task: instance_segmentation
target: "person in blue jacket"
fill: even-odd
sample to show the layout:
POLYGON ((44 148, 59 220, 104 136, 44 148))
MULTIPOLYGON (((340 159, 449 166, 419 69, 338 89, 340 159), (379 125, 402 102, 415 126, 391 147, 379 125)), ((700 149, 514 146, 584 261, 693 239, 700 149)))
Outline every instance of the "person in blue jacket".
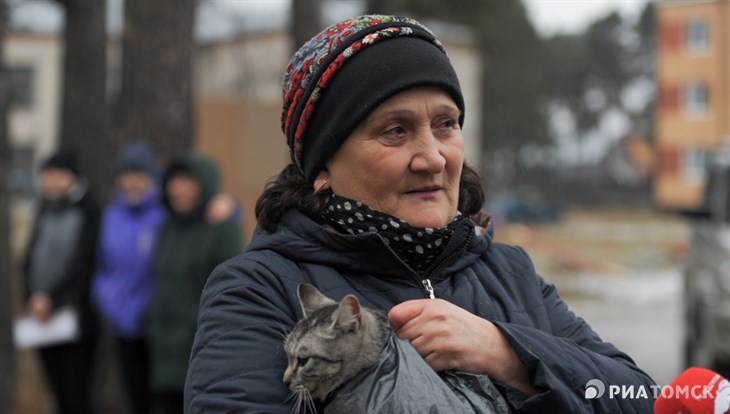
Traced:
POLYGON ((102 219, 98 245, 98 259, 92 287, 92 295, 95 306, 101 314, 115 340, 124 384, 134 413, 140 414, 149 412, 150 403, 149 390, 149 357, 148 346, 143 327, 146 312, 154 294, 155 286, 152 270, 152 265, 158 234, 166 215, 158 185, 160 172, 156 158, 149 145, 142 141, 134 141, 122 149, 115 166, 115 179, 116 195, 112 203, 105 209, 102 219))
MULTIPOLYGON (((282 379, 288 363, 283 338, 302 317, 296 287, 307 282, 335 301, 353 293, 364 306, 388 310, 393 333, 407 340, 435 371, 453 370, 488 375, 515 413, 650 413, 653 405, 651 398, 621 399, 604 395, 586 399, 587 382, 648 389, 655 383, 630 357, 600 338, 585 321, 569 310, 552 285, 538 275, 525 250, 493 242, 489 218, 480 210, 485 198, 479 175, 464 162, 463 122, 466 109, 457 77, 440 42, 423 25, 407 17, 368 15, 337 22, 311 39, 296 52, 285 71, 282 127, 293 159, 259 198, 256 208, 258 227, 245 253, 221 265, 210 275, 201 299, 197 332, 190 358, 185 391, 185 412, 291 413, 296 401, 282 379)), ((391 381, 394 375, 384 375, 380 381, 391 381)))

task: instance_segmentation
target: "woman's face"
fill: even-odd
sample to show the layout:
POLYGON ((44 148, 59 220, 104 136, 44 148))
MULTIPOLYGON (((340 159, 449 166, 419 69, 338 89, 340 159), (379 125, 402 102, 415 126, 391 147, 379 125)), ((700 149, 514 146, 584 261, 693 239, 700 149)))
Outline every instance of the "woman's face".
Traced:
POLYGON ((460 112, 452 98, 443 90, 433 87, 418 87, 395 95, 376 108, 352 133, 327 164, 326 170, 321 173, 315 182, 316 188, 326 181, 335 194, 359 201, 376 210, 392 215, 418 227, 443 227, 453 219, 457 210, 460 178, 463 161, 463 138, 458 122, 460 112))
POLYGON ((170 205, 175 212, 179 214, 188 214, 193 212, 198 205, 200 196, 201 188, 197 179, 192 174, 181 172, 176 172, 167 180, 166 189, 167 195, 170 205))
POLYGON ((41 171, 40 183, 41 191, 44 198, 50 200, 59 200, 66 196, 70 189, 76 181, 76 176, 71 172, 65 169, 55 168, 47 168, 41 171))
POLYGON ((116 184, 125 203, 131 206, 139 204, 154 186, 154 180, 148 173, 128 171, 120 174, 116 177, 116 184))

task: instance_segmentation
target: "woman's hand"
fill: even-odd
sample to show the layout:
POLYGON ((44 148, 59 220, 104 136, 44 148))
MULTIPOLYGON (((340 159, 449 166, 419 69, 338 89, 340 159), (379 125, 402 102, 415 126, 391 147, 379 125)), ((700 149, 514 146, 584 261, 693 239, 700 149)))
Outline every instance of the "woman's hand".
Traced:
POLYGON ((234 217, 236 208, 236 201, 234 197, 227 193, 219 193, 213 197, 208 204, 206 210, 206 220, 213 225, 234 217))
POLYGON ((509 385, 528 395, 536 393, 529 384, 527 369, 518 358, 515 352, 502 333, 494 324, 444 300, 421 299, 404 302, 392 308, 389 314, 392 329, 398 337, 409 340, 414 348, 419 352, 434 370, 457 370, 479 374, 487 374, 491 378, 509 385))
POLYGON ((53 304, 51 298, 47 294, 43 293, 36 293, 31 296, 28 304, 29 310, 32 316, 42 323, 45 323, 49 321, 53 313, 53 304))

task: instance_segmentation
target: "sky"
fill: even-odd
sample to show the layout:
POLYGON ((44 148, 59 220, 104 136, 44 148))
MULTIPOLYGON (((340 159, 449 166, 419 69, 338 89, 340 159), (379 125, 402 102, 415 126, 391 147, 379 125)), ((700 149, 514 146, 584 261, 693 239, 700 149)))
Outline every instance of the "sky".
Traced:
POLYGON ((551 35, 561 32, 576 32, 584 29, 594 20, 607 14, 612 11, 617 11, 624 17, 637 20, 647 0, 523 0, 529 15, 538 32, 543 35, 551 35))
MULTIPOLYGON (((615 10, 630 19, 638 19, 641 11, 648 0, 523 0, 529 15, 538 32, 543 35, 547 36, 562 32, 577 32, 587 27, 590 22, 615 10)), ((273 16, 287 13, 290 0, 211 0, 220 13, 235 11, 241 11, 251 15, 259 14, 273 16)), ((324 10, 324 22, 328 24, 349 16, 363 13, 361 1, 329 1, 324 10)), ((487 1, 514 1, 512 0, 483 0, 487 1)))
MULTIPOLYGON (((547 36, 560 32, 574 32, 582 30, 592 21, 614 10, 618 11, 625 17, 637 19, 647 0, 523 0, 531 19, 539 33, 547 36)), ((232 26, 244 22, 249 25, 265 22, 281 21, 286 18, 290 0, 208 0, 199 22, 204 22, 198 30, 204 37, 216 37, 225 36, 232 26)), ((60 8, 47 1, 29 0, 11 0, 11 13, 14 20, 28 26, 53 31, 60 27, 62 19, 60 8)), ((324 21, 331 22, 363 11, 357 1, 330 1, 324 12, 324 21)), ((114 30, 121 27, 122 0, 109 0, 110 27, 114 30)), ((512 1, 510 0, 486 0, 490 1, 512 1)))

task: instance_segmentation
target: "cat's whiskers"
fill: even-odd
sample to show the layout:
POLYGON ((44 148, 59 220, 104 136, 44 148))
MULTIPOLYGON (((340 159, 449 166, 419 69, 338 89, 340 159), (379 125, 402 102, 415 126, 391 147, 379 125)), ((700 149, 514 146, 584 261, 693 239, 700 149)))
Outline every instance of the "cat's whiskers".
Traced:
POLYGON ((313 414, 316 414, 317 412, 313 397, 311 395, 309 392, 307 392, 305 397, 307 402, 307 405, 313 414))
POLYGON ((307 413, 317 414, 316 407, 313 398, 308 390, 304 386, 300 385, 293 391, 289 399, 295 398, 294 407, 293 405, 292 414, 309 414, 307 413))

